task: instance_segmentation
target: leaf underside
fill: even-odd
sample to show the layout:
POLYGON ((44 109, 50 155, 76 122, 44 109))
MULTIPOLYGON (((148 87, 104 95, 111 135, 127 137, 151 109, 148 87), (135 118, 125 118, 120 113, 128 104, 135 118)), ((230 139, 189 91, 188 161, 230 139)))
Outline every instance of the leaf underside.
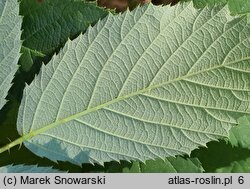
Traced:
POLYGON ((85 35, 81 35, 72 41, 68 41, 59 54, 54 56, 47 66, 42 66, 40 74, 35 78, 31 85, 25 88, 24 95, 19 112, 17 124, 18 131, 23 138, 25 146, 37 155, 56 161, 61 160, 79 164, 88 162, 92 163, 96 162, 102 164, 107 161, 132 160, 144 161, 149 159, 160 158, 182 154, 188 154, 200 145, 205 146, 207 142, 228 136, 228 132, 232 125, 236 124, 239 117, 250 113, 250 87, 249 83, 250 69, 250 29, 245 16, 236 18, 230 15, 227 7, 221 6, 196 10, 191 2, 174 6, 157 7, 149 4, 118 16, 110 15, 86 31, 85 35))
POLYGON ((58 173, 63 171, 59 171, 55 169, 53 169, 50 167, 39 167, 36 165, 7 165, 9 166, 0 167, 0 173, 58 173))
POLYGON ((15 0, 1 0, 0 3, 0 110, 6 102, 5 98, 12 84, 11 83, 14 77, 14 75, 18 68, 17 63, 20 56, 19 51, 20 53, 21 43, 20 37, 21 35, 21 25, 22 19, 19 15, 19 3, 15 0))

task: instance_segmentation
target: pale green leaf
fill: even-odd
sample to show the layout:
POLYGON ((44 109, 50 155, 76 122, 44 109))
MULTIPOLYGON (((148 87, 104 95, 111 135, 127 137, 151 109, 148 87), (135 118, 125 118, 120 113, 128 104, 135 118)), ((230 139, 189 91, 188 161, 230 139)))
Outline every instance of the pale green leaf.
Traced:
POLYGON ((231 17, 227 7, 206 8, 199 10, 193 8, 193 3, 174 6, 157 7, 150 4, 117 16, 110 15, 76 39, 68 42, 59 54, 54 56, 47 66, 42 66, 40 74, 35 78, 31 85, 25 88, 22 102, 19 111, 17 127, 21 137, 8 146, 1 148, 0 152, 6 150, 11 146, 24 142, 25 146, 37 155, 46 157, 52 160, 66 160, 78 164, 86 162, 96 162, 101 163, 113 160, 145 160, 189 153, 200 145, 205 146, 207 142, 228 136, 228 132, 232 125, 236 124, 238 118, 246 114, 250 114, 250 27, 245 16, 237 18, 231 17))
POLYGON ((36 165, 7 165, 9 166, 0 167, 0 173, 58 173, 63 171, 59 171, 55 169, 53 169, 50 167, 39 167, 36 165))
POLYGON ((0 110, 6 102, 5 98, 12 84, 11 83, 14 77, 14 75, 18 68, 17 63, 20 56, 21 40, 20 41, 21 33, 21 25, 22 19, 19 15, 19 3, 15 0, 1 0, 0 3, 0 110))
POLYGON ((250 173, 250 158, 246 158, 248 159, 236 161, 232 162, 229 166, 221 167, 223 168, 219 168, 214 172, 221 173, 250 173))
POLYGON ((189 173, 193 172, 196 173, 200 172, 200 173, 204 171, 201 165, 201 164, 197 158, 190 158, 186 159, 181 157, 170 157, 165 159, 165 161, 161 160, 148 160, 144 163, 139 162, 137 161, 132 164, 131 168, 125 168, 124 167, 123 172, 128 173, 189 173))
POLYGON ((234 127, 230 130, 229 140, 232 145, 235 146, 241 146, 239 147, 250 149, 250 116, 244 116, 239 119, 239 125, 238 125, 234 127))

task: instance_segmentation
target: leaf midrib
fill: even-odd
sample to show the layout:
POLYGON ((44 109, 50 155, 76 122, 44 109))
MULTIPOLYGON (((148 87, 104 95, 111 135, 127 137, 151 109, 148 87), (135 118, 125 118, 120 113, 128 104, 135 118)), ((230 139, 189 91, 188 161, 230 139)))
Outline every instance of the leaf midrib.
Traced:
MULTIPOLYGON (((59 107, 55 122, 53 123, 60 122, 60 120, 58 120, 59 112, 60 112, 60 108, 62 104, 64 97, 63 98, 59 107)), ((93 109, 88 107, 90 107, 93 96, 92 94, 91 98, 88 103, 87 107, 85 111, 79 113, 82 113, 89 109, 93 109)), ((121 93, 123 88, 121 88, 119 93, 117 97, 117 99, 123 99, 123 96, 120 96, 121 93)), ((216 14, 207 21, 204 23, 203 23, 202 27, 203 27, 205 23, 206 23, 210 20, 214 18, 215 15, 216 15, 224 9, 222 9, 216 13, 216 14)), ((178 14, 179 15, 186 11, 190 5, 190 4, 178 14)), ((88 48, 86 52, 87 53, 89 49, 92 45, 95 40, 93 40, 88 48)), ((35 132, 33 131, 32 130, 33 124, 31 124, 30 130, 29 128, 30 133, 35 132)), ((145 15, 147 11, 146 11, 140 16, 139 20, 145 15)), ((128 36, 130 32, 128 32, 123 38, 123 40, 128 36)), ((96 83, 95 86, 97 85, 100 75, 99 75, 95 83, 96 83)), ((70 85, 70 82, 73 80, 74 76, 73 76, 67 87, 67 89, 70 85)), ((174 21, 178 16, 176 16, 168 25, 174 21)), ((96 86, 91 93, 94 94, 96 86)), ((136 23, 131 29, 130 31, 137 25, 136 23)), ((185 41, 191 37, 193 35, 190 35, 185 41)), ((36 113, 35 114, 32 123, 34 123, 34 121, 36 113)), ((151 81, 149 85, 151 88, 152 81, 151 81)), ((75 73, 77 73, 77 70, 81 67, 79 66, 76 71, 75 73)), ((121 42, 116 49, 122 44, 121 42)), ((113 56, 114 52, 111 55, 111 57, 113 56)), ((93 107, 94 110, 97 107, 93 107)), ((68 119, 66 118, 65 118, 61 120, 68 119)), ((126 78, 125 82, 125 84, 127 80, 126 78)), ((108 61, 110 58, 108 58, 107 63, 108 61)), ((101 32, 97 33, 100 34, 101 32)), ((156 40, 158 37, 157 35, 156 40)), ((130 74, 132 72, 131 70, 130 74)), ((158 70, 157 74, 159 72, 158 70)), ((129 77, 128 75, 127 79, 129 77)), ((138 93, 140 91, 139 89, 138 93)), ((101 29, 102 30, 104 27, 101 29)), ((178 79, 177 77, 176 79, 178 79)), ((153 85, 152 87, 154 87, 153 85)), ((149 90, 151 90, 150 88, 149 90)), ((127 96, 126 94, 125 96, 127 96)), ((115 103, 114 101, 113 103, 115 103)), ((105 102, 104 104, 106 104, 105 102)), ((99 109, 98 107, 97 109, 99 109)), ((75 115, 77 115, 76 113, 75 115)), ((112 100, 111 101, 112 103, 112 100)), ((38 109, 38 106, 37 107, 38 109)))
MULTIPOLYGON (((163 86, 169 84, 176 82, 195 76, 199 74, 217 69, 222 67, 231 65, 243 61, 250 60, 250 56, 238 60, 218 65, 208 69, 202 70, 198 72, 187 75, 182 76, 156 85, 152 85, 148 87, 129 94, 127 95, 122 96, 97 106, 78 113, 55 122, 33 131, 29 133, 24 135, 12 142, 1 148, 0 149, 0 153, 1 153, 8 150, 13 147, 21 144, 25 141, 29 140, 34 137, 40 134, 56 127, 60 125, 68 122, 88 114, 99 110, 113 104, 132 97, 135 96, 145 93, 149 91, 163 86)), ((246 40, 249 38, 245 39, 246 40)))
POLYGON ((60 124, 62 124, 70 121, 81 116, 94 112, 108 106, 123 100, 145 93, 149 91, 163 86, 169 84, 179 81, 201 74, 205 72, 211 71, 222 67, 230 65, 235 64, 242 61, 250 60, 250 56, 238 60, 236 61, 230 62, 225 64, 221 64, 214 67, 197 72, 189 75, 185 75, 159 84, 148 86, 150 87, 145 88, 129 94, 127 95, 121 96, 117 98, 107 102, 78 113, 73 115, 57 121, 44 127, 40 129, 35 130, 32 132, 30 133, 34 133, 37 131, 44 129, 44 131, 49 130, 45 128, 52 128, 60 124))

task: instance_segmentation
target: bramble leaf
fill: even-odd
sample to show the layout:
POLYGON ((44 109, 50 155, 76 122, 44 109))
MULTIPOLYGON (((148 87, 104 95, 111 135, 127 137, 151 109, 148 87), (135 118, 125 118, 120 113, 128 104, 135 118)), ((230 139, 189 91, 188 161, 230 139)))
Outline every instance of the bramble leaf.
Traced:
POLYGON ((138 162, 139 161, 133 162, 133 163, 131 168, 125 168, 124 167, 123 172, 128 173, 189 173, 193 172, 196 173, 200 173, 204 171, 201 165, 201 164, 197 158, 191 158, 185 159, 181 157, 170 157, 165 159, 165 161, 161 160, 148 160, 144 163, 138 162))
POLYGON ((21 2, 20 8, 20 12, 24 17, 22 26, 23 30, 22 38, 24 46, 22 49, 22 55, 20 59, 20 64, 23 71, 29 71, 33 64, 34 54, 36 58, 37 57, 47 55, 51 55, 61 48, 64 45, 68 38, 74 38, 82 32, 85 32, 87 28, 91 25, 95 24, 98 20, 104 17, 108 14, 108 11, 95 5, 97 4, 91 2, 85 2, 82 0, 50 0, 42 1, 30 0, 26 0, 21 2))
MULTIPOLYGON (((88 29, 85 35, 81 35, 72 41, 68 41, 59 54, 54 56, 48 65, 42 67, 40 73, 25 90, 18 117, 17 126, 19 133, 22 137, 13 142, 11 146, 24 142, 25 146, 37 155, 56 161, 61 160, 79 164, 88 162, 101 164, 106 161, 119 160, 145 160, 183 154, 190 154, 192 150, 200 146, 205 146, 207 142, 228 136, 228 132, 232 125, 237 124, 237 119, 246 114, 250 114, 250 73, 250 25, 248 25, 246 16, 238 17, 231 17, 227 8, 220 6, 198 10, 191 3, 174 6, 158 7, 150 4, 117 16, 110 15, 93 27, 88 29)), ((0 152, 7 150, 9 146, 1 147, 0 152)))
POLYGON ((18 68, 17 63, 20 56, 21 40, 20 41, 21 33, 21 25, 22 19, 19 15, 19 3, 15 0, 1 0, 0 3, 0 110, 6 102, 6 99, 5 99, 12 84, 11 83, 14 77, 14 75, 18 68))
POLYGON ((210 172, 215 172, 215 170, 220 168, 223 167, 227 167, 231 163, 235 161, 240 161, 250 157, 250 150, 244 148, 236 147, 232 147, 232 145, 225 140, 222 140, 218 142, 214 141, 210 142, 207 144, 207 148, 203 148, 197 149, 192 152, 191 157, 193 157, 197 158, 201 162, 203 169, 207 172, 212 173, 210 172))
POLYGON ((246 158, 248 159, 236 161, 232 162, 229 166, 222 167, 217 169, 215 172, 220 173, 250 173, 250 158, 246 158))
POLYGON ((250 116, 244 116, 239 119, 239 125, 234 127, 230 130, 229 140, 232 145, 235 146, 241 146, 239 147, 250 149, 250 116))
MULTIPOLYGON (((227 3, 229 7, 231 14, 235 15, 238 14, 245 14, 250 13, 250 1, 248 0, 193 0, 194 6, 197 8, 202 8, 206 6, 211 6, 221 4, 225 4, 227 3)), ((181 0, 184 1, 188 1, 186 0, 181 0)))
POLYGON ((232 14, 245 14, 250 13, 250 1, 248 0, 229 0, 229 2, 228 2, 230 10, 232 14))
POLYGON ((33 59, 35 59, 37 57, 45 57, 45 54, 42 53, 35 50, 30 49, 26 47, 22 46, 21 48, 21 52, 22 54, 19 60, 19 64, 21 65, 22 70, 26 72, 30 70, 33 64, 33 59))
POLYGON ((28 48, 42 53, 47 55, 53 53, 56 49, 60 47, 66 42, 69 37, 75 37, 86 30, 90 25, 95 23, 101 18, 105 17, 108 12, 102 8, 96 6, 96 4, 91 2, 85 2, 81 0, 48 0, 40 2, 33 0, 24 0, 26 1, 21 1, 20 12, 24 17, 22 26, 23 30, 22 38, 24 41, 23 45, 28 48))

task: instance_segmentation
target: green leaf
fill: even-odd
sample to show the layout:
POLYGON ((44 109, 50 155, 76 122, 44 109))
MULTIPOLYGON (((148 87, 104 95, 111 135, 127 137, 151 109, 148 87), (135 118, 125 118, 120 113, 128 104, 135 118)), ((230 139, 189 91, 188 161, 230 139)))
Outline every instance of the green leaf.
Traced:
POLYGON ((194 173, 200 172, 200 173, 204 171, 201 165, 201 164, 197 158, 190 158, 184 159, 186 158, 179 157, 173 158, 175 157, 170 157, 165 159, 165 161, 160 159, 156 160, 149 160, 144 163, 141 163, 137 161, 133 163, 131 168, 125 168, 124 167, 123 172, 128 173, 185 173, 183 172, 187 173, 196 172, 194 173))
MULTIPOLYGON (((235 15, 238 14, 245 14, 250 13, 250 1, 248 0, 193 0, 194 6, 197 8, 202 8, 206 6, 209 6, 221 4, 225 4, 227 3, 231 12, 231 14, 235 15)), ((186 0, 181 0, 184 1, 188 1, 186 0)))
POLYGON ((245 160, 236 161, 232 162, 229 166, 222 167, 217 169, 216 172, 219 173, 250 173, 250 158, 248 158, 245 160))
POLYGON ((228 132, 232 125, 237 124, 237 119, 246 114, 250 114, 249 82, 250 58, 250 30, 246 16, 235 18, 229 15, 227 7, 206 8, 199 10, 195 9, 192 4, 182 4, 175 6, 156 7, 150 4, 129 12, 116 16, 110 15, 94 27, 88 29, 85 35, 81 35, 73 41, 69 41, 58 55, 55 55, 47 66, 42 66, 40 73, 29 86, 25 88, 23 97, 18 116, 17 125, 18 132, 22 137, 0 149, 0 153, 23 142, 25 146, 37 155, 48 158, 55 161, 60 160, 80 164, 86 162, 96 162, 101 163, 113 160, 145 160, 183 154, 190 154, 192 150, 200 146, 205 146, 207 142, 228 136, 228 132))
POLYGON ((224 4, 228 2, 228 0, 193 0, 194 6, 198 8, 202 8, 208 5, 213 5, 224 4))
POLYGON ((203 148, 197 149, 192 152, 191 157, 193 157, 198 158, 201 163, 203 168, 204 168, 205 172, 215 172, 215 170, 221 167, 225 167, 232 163, 230 162, 243 160, 249 157, 250 157, 250 150, 238 147, 232 147, 232 145, 228 142, 224 140, 219 141, 221 142, 217 142, 213 141, 207 144, 207 148, 203 148))
MULTIPOLYGON (((125 173, 141 173, 141 167, 140 162, 136 161, 134 162, 133 162, 131 167, 129 168, 124 168, 123 171, 125 173)), ((160 171, 159 169, 158 171, 160 171)))
POLYGON ((239 125, 234 127, 230 130, 229 140, 232 145, 235 146, 241 146, 239 147, 250 149, 250 116, 245 116, 239 119, 239 125))
POLYGON ((23 0, 20 7, 20 11, 24 18, 22 26, 23 30, 22 38, 24 41, 24 48, 22 48, 22 55, 19 62, 23 71, 30 71, 31 68, 37 57, 47 55, 52 55, 57 50, 64 45, 68 38, 74 38, 82 32, 85 32, 89 25, 96 23, 100 19, 107 15, 108 11, 96 6, 96 4, 94 3, 85 2, 81 0, 48 0, 40 2, 35 0, 23 0))
POLYGON ((15 0, 1 0, 0 3, 0 110, 6 102, 5 98, 12 84, 11 83, 14 77, 14 75, 18 68, 17 63, 20 56, 21 40, 20 41, 21 33, 21 25, 22 19, 19 15, 19 3, 15 0))
POLYGON ((61 47, 66 42, 69 37, 73 38, 83 32, 88 28, 90 24, 96 23, 99 19, 104 17, 107 15, 107 11, 99 7, 97 7, 95 3, 87 2, 80 0, 46 0, 41 2, 33 0, 22 0, 20 7, 20 12, 24 17, 22 26, 23 30, 22 39, 24 39, 23 45, 28 48, 42 53, 47 55, 53 53, 57 49, 61 47))
POLYGON ((22 54, 19 60, 19 64, 21 65, 22 70, 26 72, 30 70, 32 66, 34 61, 33 60, 34 58, 39 57, 43 57, 46 55, 42 53, 35 50, 30 49, 26 47, 22 46, 21 51, 22 54))
POLYGON ((18 165, 12 166, 14 165, 7 165, 9 166, 0 167, 0 173, 59 173, 63 171, 60 171, 53 169, 50 167, 39 167, 36 165, 18 165))
POLYGON ((229 0, 229 8, 232 14, 243 14, 250 13, 250 1, 248 0, 229 0))

